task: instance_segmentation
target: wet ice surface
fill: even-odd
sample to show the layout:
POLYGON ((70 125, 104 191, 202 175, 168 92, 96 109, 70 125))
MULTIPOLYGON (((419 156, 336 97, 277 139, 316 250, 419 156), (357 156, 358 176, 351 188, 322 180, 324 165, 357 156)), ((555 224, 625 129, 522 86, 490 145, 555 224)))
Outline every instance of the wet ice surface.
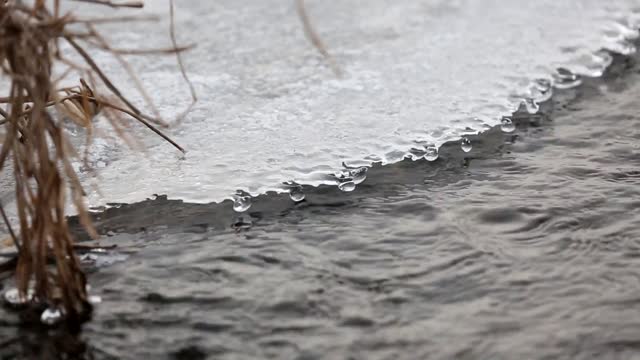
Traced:
MULTIPOLYGON (((105 202, 137 202, 157 193, 199 204, 231 198, 238 188, 255 195, 279 188, 284 180, 315 184, 336 182, 330 175, 341 168, 341 164, 366 165, 373 162, 392 163, 400 160, 416 145, 440 144, 500 123, 501 116, 510 114, 524 98, 544 99, 550 93, 539 90, 552 79, 560 87, 576 86, 586 76, 599 75, 611 59, 605 53, 593 53, 604 47, 623 53, 631 52, 634 45, 624 40, 638 35, 632 28, 640 21, 640 10, 636 1, 553 1, 426 1, 392 2, 381 0, 324 2, 307 0, 310 18, 346 75, 338 80, 305 38, 292 1, 270 0, 234 1, 177 1, 177 29, 182 43, 197 43, 197 48, 184 56, 201 100, 185 122, 169 131, 172 136, 189 151, 185 159, 147 130, 134 127, 149 149, 147 157, 99 138, 94 145, 92 163, 101 174, 100 187, 102 194, 91 192, 89 198, 93 206, 105 202), (558 66, 564 68, 552 76, 558 66)), ((187 88, 181 81, 173 56, 129 59, 169 120, 189 103, 187 88)), ((165 1, 149 1, 145 13, 159 14, 166 19, 159 24, 147 23, 103 27, 108 37, 121 47, 163 47, 170 46, 166 21, 168 6, 165 1)), ((117 83, 127 84, 115 61, 96 54, 96 58, 117 83)), ((132 86, 122 85, 128 93, 133 94, 132 86)), ((342 186, 350 191, 351 183, 342 186)))
MULTIPOLYGON (((81 337, 95 358, 258 359, 630 359, 640 356, 640 320, 638 290, 640 259, 640 66, 633 60, 618 63, 610 76, 555 96, 553 109, 544 109, 544 119, 515 115, 516 131, 506 133, 497 128, 472 140, 473 150, 464 154, 458 141, 441 147, 437 161, 407 161, 370 170, 366 181, 347 194, 332 186, 306 190, 306 201, 296 204, 285 194, 259 197, 241 218, 232 211, 232 203, 201 205, 160 199, 111 209, 96 220, 106 244, 115 243, 127 259, 97 267, 89 277, 94 295, 102 296, 93 321, 87 324, 81 337)), ((66 333, 41 333, 16 327, 14 317, 0 312, 0 356, 39 355, 74 348, 75 340, 66 333)))

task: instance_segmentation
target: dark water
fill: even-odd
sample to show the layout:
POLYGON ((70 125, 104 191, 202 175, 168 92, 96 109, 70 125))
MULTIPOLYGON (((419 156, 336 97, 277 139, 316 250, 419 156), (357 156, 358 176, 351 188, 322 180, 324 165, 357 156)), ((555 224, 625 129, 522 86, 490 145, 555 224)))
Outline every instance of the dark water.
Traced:
POLYGON ((334 188, 307 189, 307 201, 296 205, 285 195, 258 197, 249 212, 240 218, 231 211, 231 204, 196 205, 160 199, 108 210, 97 220, 107 244, 119 244, 118 251, 107 256, 98 254, 99 267, 89 265, 92 290, 104 300, 79 338, 59 331, 19 328, 14 314, 0 313, 0 358, 48 358, 63 351, 98 359, 480 359, 640 359, 640 67, 635 59, 618 59, 606 77, 556 95, 540 118, 520 117, 517 131, 507 135, 496 129, 473 139, 474 150, 465 155, 456 143, 444 146, 436 163, 408 161, 370 170, 368 179, 353 193, 343 193, 334 188))

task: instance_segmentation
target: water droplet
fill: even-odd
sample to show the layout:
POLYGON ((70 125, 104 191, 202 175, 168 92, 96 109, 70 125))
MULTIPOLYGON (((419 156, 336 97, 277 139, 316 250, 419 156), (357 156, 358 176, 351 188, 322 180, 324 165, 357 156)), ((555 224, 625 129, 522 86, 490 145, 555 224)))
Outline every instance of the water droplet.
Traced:
POLYGON ((19 292, 17 288, 13 288, 6 290, 3 297, 5 302, 9 305, 13 306, 17 306, 26 304, 28 301, 30 296, 29 294, 26 298, 21 296, 20 296, 19 292))
POLYGON ((501 121, 501 130, 506 133, 510 133, 514 131, 516 127, 515 126, 515 125, 510 117, 503 117, 501 121))
POLYGON ((576 66, 577 66, 575 70, 585 77, 601 77, 609 66, 613 61, 613 58, 609 52, 605 50, 601 50, 588 54, 584 54, 580 56, 575 59, 576 66))
POLYGON ((354 169, 353 169, 349 171, 349 177, 351 177, 353 181, 356 185, 361 183, 365 181, 366 180, 368 168, 366 167, 362 167, 354 169))
POLYGON ((556 70, 556 72, 554 75, 554 86, 559 89, 567 89, 572 88, 578 86, 582 83, 582 79, 580 75, 574 73, 566 68, 561 67, 556 70))
POLYGON ((81 254, 80 259, 81 263, 90 264, 92 264, 96 262, 99 256, 91 253, 87 253, 82 255, 81 254))
POLYGON ((472 149, 472 145, 471 140, 470 140, 464 136, 461 141, 461 149, 465 152, 470 152, 472 149))
POLYGON ((89 206, 89 212, 95 213, 99 213, 105 211, 106 209, 106 207, 104 206, 89 206))
POLYGON ((335 174, 338 184, 339 189, 343 191, 348 192, 355 190, 356 184, 359 184, 365 181, 368 168, 366 167, 362 167, 356 168, 350 167, 343 163, 343 165, 346 169, 339 172, 335 174))
POLYGON ((59 322, 62 318, 62 313, 59 308, 51 307, 46 309, 42 312, 41 317, 40 319, 42 323, 49 326, 54 325, 59 322))
POLYGON ((234 196, 233 209, 234 211, 239 212, 243 212, 247 210, 251 207, 252 203, 251 196, 245 192, 238 190, 234 196))
POLYGON ((295 184, 290 186, 289 191, 289 195, 291 199, 295 202, 299 202, 304 200, 305 198, 305 194, 304 194, 302 186, 297 184, 295 184))
POLYGON ((602 50, 601 50, 594 52, 592 55, 592 59, 603 67, 605 68, 609 67, 612 63, 613 62, 613 58, 609 52, 602 50))
POLYGON ((535 85, 538 90, 542 92, 546 92, 552 90, 552 85, 550 80, 545 78, 539 78, 535 80, 535 85))
POLYGON ((438 150, 438 148, 434 145, 428 145, 425 152, 424 159, 428 161, 433 161, 437 160, 439 155, 438 150))
POLYGON ((368 167, 365 166, 357 167, 348 166, 344 161, 342 164, 345 169, 335 174, 335 175, 339 182, 352 181, 356 184, 359 184, 365 181, 367 175, 368 167))
POLYGON ((535 80, 533 84, 530 88, 531 93, 533 98, 536 102, 541 103, 547 101, 551 98, 553 94, 552 85, 550 79, 540 78, 535 80))
POLYGON ((524 99, 523 102, 527 112, 530 114, 534 114, 538 113, 539 109, 539 105, 538 104, 535 100, 531 98, 526 98, 528 99, 524 99))
POLYGON ((338 187, 341 191, 348 192, 354 191, 356 187, 356 183, 354 181, 350 180, 342 182, 338 185, 338 187))
POLYGON ((87 300, 88 300, 89 303, 93 305, 99 304, 102 302, 102 298, 100 296, 94 295, 90 295, 87 300))

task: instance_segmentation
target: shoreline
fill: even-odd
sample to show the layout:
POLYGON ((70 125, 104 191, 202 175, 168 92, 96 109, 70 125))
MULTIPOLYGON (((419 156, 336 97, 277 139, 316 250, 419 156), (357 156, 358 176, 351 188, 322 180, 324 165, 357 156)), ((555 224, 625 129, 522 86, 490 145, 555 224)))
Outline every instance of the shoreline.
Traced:
MULTIPOLYGON (((114 204, 102 212, 92 213, 96 228, 101 235, 115 232, 136 233, 160 226, 193 228, 197 233, 209 228, 218 230, 229 229, 235 226, 244 226, 265 216, 276 216, 298 207, 307 207, 346 204, 370 196, 375 196, 379 186, 400 182, 407 184, 420 183, 423 175, 430 173, 435 174, 434 183, 441 181, 460 181, 464 176, 464 169, 468 162, 499 152, 504 144, 516 141, 518 137, 523 135, 523 130, 545 125, 551 115, 571 102, 577 93, 592 93, 587 96, 598 96, 591 91, 602 83, 614 78, 623 77, 628 70, 640 57, 637 53, 629 56, 612 53, 613 61, 601 77, 595 78, 582 77, 582 85, 568 89, 555 89, 552 98, 540 104, 540 111, 532 116, 522 109, 513 113, 511 117, 517 129, 511 133, 502 132, 499 124, 480 134, 465 136, 471 140, 473 148, 467 154, 460 149, 460 141, 450 141, 443 144, 438 150, 439 156, 436 161, 430 162, 422 158, 415 161, 407 157, 399 162, 385 165, 375 164, 367 170, 367 179, 352 192, 342 192, 337 185, 302 186, 306 199, 298 204, 290 199, 288 193, 269 192, 252 198, 252 205, 246 212, 238 213, 233 210, 233 201, 229 200, 204 204, 168 199, 166 195, 131 204, 114 204)), ((78 237, 78 241, 88 241, 88 236, 80 228, 77 217, 73 216, 68 218, 71 228, 78 237)))

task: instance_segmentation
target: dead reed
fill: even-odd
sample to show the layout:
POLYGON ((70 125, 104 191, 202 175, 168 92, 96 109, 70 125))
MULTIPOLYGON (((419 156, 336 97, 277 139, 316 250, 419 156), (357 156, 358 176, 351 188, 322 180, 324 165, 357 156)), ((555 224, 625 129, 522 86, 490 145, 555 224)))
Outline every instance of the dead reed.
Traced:
MULTIPOLYGON (((17 259, 0 266, 0 272, 15 265, 15 280, 21 297, 32 302, 62 309, 68 324, 79 324, 92 310, 87 300, 86 279, 74 250, 73 239, 65 219, 65 204, 70 197, 84 227, 92 236, 97 237, 85 207, 83 189, 71 161, 78 156, 63 127, 63 122, 68 119, 85 128, 90 139, 93 118, 100 113, 109 119, 115 133, 127 139, 126 122, 131 118, 147 127, 179 150, 185 151, 158 128, 167 126, 151 101, 147 101, 154 115, 145 114, 128 100, 90 56, 92 46, 109 52, 120 60, 124 70, 137 79, 121 55, 129 53, 154 54, 177 54, 182 73, 189 85, 194 102, 196 94, 183 69, 180 53, 190 47, 177 47, 174 34, 173 2, 171 2, 171 36, 173 47, 165 49, 127 51, 117 50, 109 44, 96 28, 98 22, 136 21, 130 17, 91 19, 84 19, 73 13, 61 13, 60 1, 33 0, 29 6, 18 0, 4 0, 0 5, 0 73, 10 81, 8 94, 0 99, 0 124, 4 126, 4 136, 0 150, 0 171, 7 172, 9 162, 13 164, 12 174, 15 184, 15 200, 20 227, 18 231, 13 230, 0 203, 0 212, 18 251, 17 259), (77 86, 63 88, 59 86, 61 79, 55 78, 52 69, 59 64, 67 66, 64 78, 78 75, 77 86), (61 51, 61 43, 68 43, 82 62, 76 63, 61 51)), ((110 8, 143 6, 142 1, 116 2, 105 0, 73 0, 110 8)), ((136 80, 138 90, 148 99, 140 82, 136 80)))
POLYGON ((311 23, 306 7, 305 0, 295 0, 296 9, 299 18, 303 26, 304 32, 306 36, 311 43, 324 58, 329 65, 336 76, 337 77, 342 77, 342 71, 338 64, 328 50, 326 46, 311 23))

